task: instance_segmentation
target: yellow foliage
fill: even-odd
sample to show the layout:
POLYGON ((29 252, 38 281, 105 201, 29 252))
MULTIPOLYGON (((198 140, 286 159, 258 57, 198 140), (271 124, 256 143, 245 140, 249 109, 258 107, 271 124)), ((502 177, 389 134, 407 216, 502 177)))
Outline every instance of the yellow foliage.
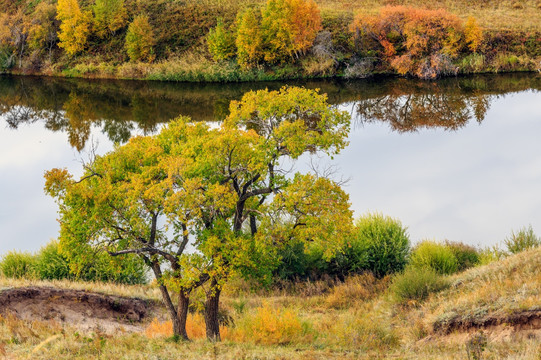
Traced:
POLYGON ((477 52, 482 44, 483 38, 483 32, 479 25, 478 25, 477 21, 473 16, 469 16, 464 27, 464 31, 465 39, 466 43, 471 51, 477 52))
POLYGON ((60 32, 58 35, 60 42, 57 46, 64 48, 67 53, 71 55, 74 55, 82 51, 86 46, 88 37, 90 33, 91 15, 90 11, 82 11, 77 0, 58 0, 57 7, 57 19, 61 21, 60 28, 60 32))
MULTIPOLYGON (((189 339, 202 339, 206 338, 206 332, 204 316, 200 313, 187 314, 186 329, 189 339)), ((147 327, 143 333, 149 338, 162 337, 168 337, 173 336, 173 328, 171 320, 162 322, 155 318, 147 327)), ((228 328, 224 326, 220 326, 221 339, 228 339, 230 333, 228 328)))
POLYGON ((254 312, 246 315, 237 322, 235 327, 232 331, 231 340, 242 342, 252 342, 258 344, 272 345, 273 344, 287 344, 299 341, 306 336, 306 332, 302 323, 299 317, 293 310, 289 309, 284 310, 271 308, 268 303, 264 303, 262 307, 256 308, 254 312))

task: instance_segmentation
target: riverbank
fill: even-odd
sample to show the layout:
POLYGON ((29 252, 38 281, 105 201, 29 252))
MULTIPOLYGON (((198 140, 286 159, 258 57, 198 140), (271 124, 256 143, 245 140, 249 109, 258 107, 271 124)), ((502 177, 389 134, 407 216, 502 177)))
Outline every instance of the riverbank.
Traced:
MULTIPOLYGON (((42 75, 66 77, 154 80, 196 82, 233 82, 325 78, 363 78, 379 74, 403 74, 408 76, 429 78, 449 75, 530 71, 541 71, 541 24, 538 20, 541 13, 541 2, 512 0, 506 1, 473 2, 444 0, 428 2, 424 0, 407 1, 404 5, 427 12, 442 9, 462 22, 460 28, 473 16, 482 34, 482 42, 474 50, 468 49, 466 42, 453 50, 452 56, 447 54, 445 49, 434 54, 428 53, 413 61, 421 63, 427 59, 434 63, 433 55, 445 54, 445 69, 435 73, 422 73, 414 68, 403 69, 393 64, 393 58, 385 56, 380 43, 364 44, 351 28, 360 11, 368 17, 373 16, 392 3, 385 0, 362 1, 332 0, 317 1, 321 26, 310 47, 299 55, 275 63, 260 59, 252 62, 249 66, 239 64, 237 55, 216 61, 207 44, 208 32, 216 28, 219 18, 228 32, 235 34, 239 15, 247 6, 240 1, 224 1, 216 0, 177 2, 161 0, 151 2, 124 0, 124 24, 106 35, 99 35, 95 23, 89 23, 84 46, 74 54, 68 54, 59 38, 60 31, 56 1, 17 3, 0 0, 0 8, 4 13, 0 19, 0 52, 0 72, 25 75, 42 75), (128 22, 141 13, 147 14, 153 37, 152 55, 143 61, 128 57, 124 41, 128 31, 128 22), (38 24, 41 33, 47 32, 47 38, 34 39, 39 32, 29 27, 28 23, 38 24), (46 20, 50 20, 50 27, 45 27, 46 20)), ((385 35, 394 46, 396 55, 409 55, 405 50, 405 45, 392 37, 397 35, 390 32, 385 35)), ((92 15, 95 10, 93 2, 85 0, 78 3, 82 12, 92 15)), ((265 1, 255 0, 250 4, 257 8, 264 7, 265 1)))

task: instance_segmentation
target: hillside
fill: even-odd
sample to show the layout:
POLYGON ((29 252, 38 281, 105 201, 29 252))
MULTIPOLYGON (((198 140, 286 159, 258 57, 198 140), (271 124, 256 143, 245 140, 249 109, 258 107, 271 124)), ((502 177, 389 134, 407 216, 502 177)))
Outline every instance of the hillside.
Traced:
MULTIPOLYGON (((52 359, 146 359, 150 353, 161 359, 174 359, 185 356, 197 359, 373 359, 377 358, 422 359, 466 358, 475 352, 483 359, 537 359, 539 355, 539 338, 541 334, 541 315, 539 287, 541 272, 541 248, 536 248, 484 266, 476 267, 448 278, 450 285, 447 289, 431 295, 427 300, 403 305, 396 304, 388 287, 390 279, 376 280, 367 274, 350 277, 343 283, 324 282, 300 283, 289 289, 251 292, 244 282, 237 282, 224 290, 224 341, 214 346, 204 340, 203 322, 195 307, 189 319, 188 330, 194 340, 189 343, 175 343, 167 340, 168 326, 147 316, 144 320, 132 318, 129 325, 118 325, 116 333, 99 327, 88 330, 59 317, 25 322, 5 313, 5 305, 0 322, 0 353, 7 359, 52 359)), ((54 286, 57 300, 64 288, 69 295, 75 291, 86 290, 112 296, 143 297, 147 302, 160 296, 151 286, 123 286, 62 282, 41 282, 2 279, 0 283, 0 303, 6 305, 6 297, 16 289, 31 286, 39 288, 54 286)))
MULTIPOLYGON (((123 78, 187 81, 241 81, 344 76, 350 78, 365 77, 375 73, 403 73, 413 76, 429 78, 456 73, 469 73, 538 70, 541 56, 541 2, 532 0, 487 1, 443 0, 431 1, 409 0, 398 4, 425 11, 443 9, 460 20, 462 29, 470 17, 474 17, 483 34, 482 46, 472 52, 464 43, 450 53, 449 65, 433 74, 396 66, 386 57, 379 43, 362 44, 351 29, 356 14, 375 15, 385 7, 398 5, 397 2, 384 0, 362 1, 340 0, 316 0, 319 35, 307 38, 307 42, 301 50, 292 50, 283 58, 270 61, 267 56, 251 60, 249 66, 243 66, 238 48, 241 40, 227 37, 237 34, 241 14, 248 8, 263 9, 266 1, 254 0, 249 4, 236 0, 173 1, 169 0, 142 1, 128 0, 115 2, 123 5, 119 23, 107 31, 101 29, 96 2, 88 0, 75 1, 79 15, 67 13, 66 20, 79 16, 79 33, 63 35, 57 0, 15 1, 1 0, 0 7, 0 71, 16 73, 84 77, 123 78), (138 26, 142 34, 149 34, 148 43, 145 50, 129 51, 125 40, 129 32, 133 20, 141 16, 148 18, 146 30, 138 26), (212 54, 207 44, 207 35, 221 21, 225 32, 219 40, 228 42, 218 46, 225 54, 212 54)), ((395 46, 398 54, 408 54, 392 32, 385 35, 395 46)), ((437 67, 433 58, 431 67, 437 67)))

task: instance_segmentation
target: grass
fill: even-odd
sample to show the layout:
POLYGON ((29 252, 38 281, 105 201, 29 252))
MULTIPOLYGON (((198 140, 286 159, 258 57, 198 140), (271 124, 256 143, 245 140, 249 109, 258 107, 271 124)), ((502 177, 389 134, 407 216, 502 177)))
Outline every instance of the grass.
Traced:
MULTIPOLYGON (((482 359, 538 359, 541 349, 536 329, 515 332, 505 324, 506 320, 525 311, 541 310, 541 292, 538 287, 541 280, 541 248, 536 248, 445 278, 450 285, 447 289, 430 293, 425 300, 399 304, 394 301, 389 285, 389 279, 378 280, 366 275, 351 277, 344 282, 321 281, 301 286, 292 291, 285 288, 251 291, 246 283, 237 281, 224 290, 222 309, 232 320, 222 328, 224 341, 214 346, 204 340, 204 322, 200 313, 191 313, 187 328, 194 341, 186 343, 176 343, 170 340, 171 328, 166 322, 154 320, 144 333, 106 335, 98 331, 82 334, 53 322, 24 322, 12 316, 3 316, 0 320, 0 356, 9 359, 109 359, 345 359, 465 359, 479 341, 486 339, 486 347, 477 348, 482 359), (487 326, 481 333, 479 328, 465 328, 467 324, 481 324, 487 319, 501 319, 503 324, 487 326), (463 324, 463 328, 451 329, 455 324, 463 324)), ((74 289, 82 289, 123 296, 134 296, 152 299, 159 299, 158 290, 152 286, 123 286, 95 283, 78 283, 65 281, 41 282, 0 278, 0 288, 31 285, 52 286, 74 289)))

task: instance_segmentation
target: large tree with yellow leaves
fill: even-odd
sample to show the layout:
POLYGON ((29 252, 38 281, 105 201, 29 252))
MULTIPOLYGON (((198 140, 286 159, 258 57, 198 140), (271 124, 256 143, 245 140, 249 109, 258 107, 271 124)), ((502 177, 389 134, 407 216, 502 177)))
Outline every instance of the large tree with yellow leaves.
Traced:
POLYGON ((276 249, 293 240, 325 248, 329 258, 339 248, 341 238, 349 232, 352 221, 348 197, 334 181, 316 174, 286 173, 290 168, 288 164, 307 152, 335 154, 345 146, 349 127, 349 114, 329 106, 324 95, 301 88, 284 88, 279 91, 261 91, 247 93, 240 102, 232 102, 229 116, 218 126, 194 122, 182 117, 172 122, 157 135, 133 138, 125 145, 116 147, 113 151, 86 164, 83 176, 76 180, 66 170, 54 169, 46 173, 46 191, 57 199, 60 207, 61 243, 63 251, 76 261, 81 247, 92 245, 115 255, 130 253, 140 255, 152 270, 157 280, 174 326, 174 334, 187 339, 185 327, 190 293, 204 283, 207 296, 205 314, 207 337, 213 341, 219 340, 218 307, 222 285, 235 273, 266 278, 276 263, 276 249), (174 294, 178 299, 177 305, 171 298, 174 294))

